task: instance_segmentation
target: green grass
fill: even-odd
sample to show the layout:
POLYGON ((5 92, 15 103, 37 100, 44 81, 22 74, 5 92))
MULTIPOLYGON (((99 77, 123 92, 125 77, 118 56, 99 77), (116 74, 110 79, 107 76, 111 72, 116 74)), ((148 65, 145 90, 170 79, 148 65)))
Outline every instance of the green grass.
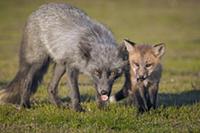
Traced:
MULTIPOLYGON (((86 86, 80 85, 83 106, 86 111, 85 113, 78 113, 68 109, 58 108, 53 105, 49 104, 48 100, 47 87, 51 77, 52 67, 50 67, 49 72, 45 77, 44 81, 32 99, 34 103, 31 109, 26 109, 18 110, 9 105, 0 105, 0 132, 68 132, 128 132, 184 132, 200 132, 200 29, 200 10, 199 6, 200 2, 196 0, 157 0, 153 1, 143 0, 109 0, 93 1, 91 0, 79 1, 65 0, 70 3, 84 10, 93 18, 107 25, 113 32, 119 44, 124 38, 128 38, 138 43, 154 43, 165 42, 167 47, 167 51, 163 60, 164 70, 159 92, 159 108, 138 116, 134 107, 126 106, 122 103, 114 105, 109 105, 103 110, 98 109, 94 99, 95 91, 88 77, 80 75, 80 83, 90 83, 86 86)), ((23 27, 28 16, 31 12, 37 9, 39 5, 49 2, 48 0, 14 0, 5 0, 0 2, 0 85, 2 88, 11 81, 18 69, 18 51, 23 27)), ((66 87, 66 77, 63 77, 61 84, 59 86, 60 96, 68 101, 68 87, 66 87)), ((113 93, 120 89, 125 79, 121 78, 113 85, 113 93)))

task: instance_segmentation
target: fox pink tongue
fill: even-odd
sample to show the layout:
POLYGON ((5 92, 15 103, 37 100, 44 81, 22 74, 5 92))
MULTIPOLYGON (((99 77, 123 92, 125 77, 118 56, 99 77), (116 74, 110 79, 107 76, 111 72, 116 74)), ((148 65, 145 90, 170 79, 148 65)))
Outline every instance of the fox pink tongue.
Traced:
POLYGON ((103 101, 107 101, 108 100, 108 96, 106 95, 101 95, 101 100, 103 101))

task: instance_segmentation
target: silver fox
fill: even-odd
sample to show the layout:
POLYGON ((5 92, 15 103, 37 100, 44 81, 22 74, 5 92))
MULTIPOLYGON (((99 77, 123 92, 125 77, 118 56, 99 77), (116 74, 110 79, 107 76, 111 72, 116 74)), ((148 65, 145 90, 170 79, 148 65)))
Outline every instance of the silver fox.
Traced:
POLYGON ((57 94, 57 86, 62 76, 66 72, 68 76, 68 80, 71 91, 70 95, 72 103, 72 108, 77 111, 81 111, 79 87, 78 84, 78 76, 80 72, 85 74, 92 78, 97 92, 97 100, 100 105, 108 100, 110 95, 112 86, 114 82, 123 72, 124 67, 126 64, 121 54, 123 46, 118 46, 111 32, 103 25, 93 20, 82 11, 79 9, 67 4, 62 4, 50 3, 41 6, 41 7, 30 15, 25 26, 20 51, 20 63, 19 70, 15 77, 7 87, 0 91, 0 103, 11 103, 18 104, 24 107, 30 108, 30 98, 33 93, 35 93, 40 82, 41 82, 50 62, 53 61, 56 65, 52 79, 48 89, 49 94, 52 100, 56 105, 60 105, 61 101, 57 94))

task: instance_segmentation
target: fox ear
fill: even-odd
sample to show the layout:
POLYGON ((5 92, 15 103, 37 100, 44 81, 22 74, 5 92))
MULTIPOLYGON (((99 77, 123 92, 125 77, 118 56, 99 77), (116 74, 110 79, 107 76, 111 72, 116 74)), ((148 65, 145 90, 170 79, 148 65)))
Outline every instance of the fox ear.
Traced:
POLYGON ((137 44, 127 39, 124 39, 123 43, 125 46, 128 52, 130 52, 134 50, 134 46, 137 44))
POLYGON ((128 60, 128 53, 131 48, 134 49, 132 47, 134 47, 135 43, 130 41, 126 39, 125 38, 121 45, 118 46, 119 56, 123 58, 123 60, 128 60), (126 47, 130 47, 129 49, 126 47))
POLYGON ((153 51, 156 56, 160 58, 164 55, 165 51, 165 44, 164 43, 160 43, 153 46, 153 51))
POLYGON ((82 58, 86 60, 88 62, 91 57, 90 53, 92 49, 90 44, 88 43, 80 43, 79 48, 82 58))

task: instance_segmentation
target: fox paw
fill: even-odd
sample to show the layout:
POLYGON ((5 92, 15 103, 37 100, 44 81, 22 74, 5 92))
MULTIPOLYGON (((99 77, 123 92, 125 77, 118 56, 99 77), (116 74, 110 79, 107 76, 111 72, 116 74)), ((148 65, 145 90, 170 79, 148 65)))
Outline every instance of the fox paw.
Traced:
POLYGON ((72 107, 74 111, 79 112, 85 112, 85 111, 80 104, 76 105, 73 105, 72 107))
POLYGON ((109 98, 109 102, 112 103, 116 103, 116 100, 114 96, 112 96, 109 98))

